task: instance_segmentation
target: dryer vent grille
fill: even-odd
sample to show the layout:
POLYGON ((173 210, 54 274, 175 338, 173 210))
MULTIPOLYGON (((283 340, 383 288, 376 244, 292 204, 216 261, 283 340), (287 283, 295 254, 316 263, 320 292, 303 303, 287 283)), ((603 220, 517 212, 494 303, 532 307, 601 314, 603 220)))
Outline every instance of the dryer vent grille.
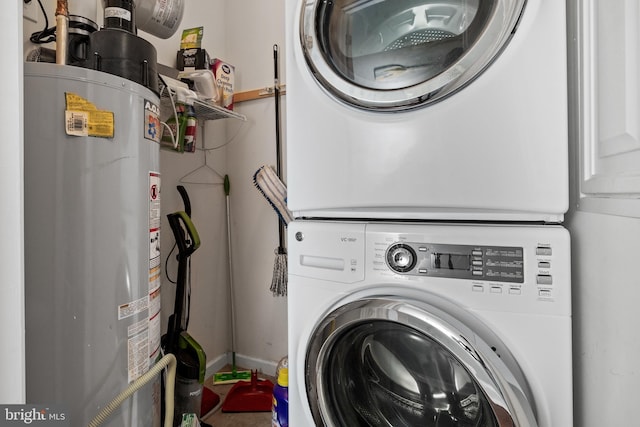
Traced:
POLYGON ((453 33, 441 30, 433 29, 427 29, 425 30, 421 30, 406 34, 394 41, 385 48, 384 51, 390 51, 411 46, 415 46, 427 43, 439 41, 456 36, 453 33))

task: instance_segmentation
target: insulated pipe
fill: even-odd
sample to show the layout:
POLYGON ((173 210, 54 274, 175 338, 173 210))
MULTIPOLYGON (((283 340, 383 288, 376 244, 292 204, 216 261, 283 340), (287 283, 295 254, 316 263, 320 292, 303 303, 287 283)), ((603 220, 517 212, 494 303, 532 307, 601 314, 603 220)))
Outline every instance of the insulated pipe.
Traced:
POLYGON ((88 427, 97 427, 104 423, 113 412, 127 399, 147 383, 161 373, 164 368, 168 368, 166 381, 165 398, 165 418, 164 427, 172 427, 174 415, 174 395, 176 371, 177 362, 175 356, 169 352, 148 371, 133 382, 122 392, 111 401, 88 425, 88 427))
POLYGON ((65 65, 67 61, 68 39, 69 16, 68 9, 68 4, 67 0, 57 0, 57 5, 55 13, 56 23, 56 64, 65 65))

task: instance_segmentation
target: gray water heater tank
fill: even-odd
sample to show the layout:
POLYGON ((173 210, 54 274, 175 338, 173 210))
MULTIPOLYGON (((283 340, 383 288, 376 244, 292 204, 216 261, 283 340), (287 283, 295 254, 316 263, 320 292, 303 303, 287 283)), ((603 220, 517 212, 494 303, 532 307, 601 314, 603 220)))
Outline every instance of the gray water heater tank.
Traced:
MULTIPOLYGON (((27 402, 60 405, 64 408, 70 426, 84 426, 127 386, 150 369, 160 357, 161 320, 160 287, 160 128, 158 96, 151 90, 121 77, 80 67, 31 62, 24 64, 24 189, 26 398, 27 402)), ((159 376, 129 399, 104 423, 102 427, 160 427, 161 388, 159 376)))

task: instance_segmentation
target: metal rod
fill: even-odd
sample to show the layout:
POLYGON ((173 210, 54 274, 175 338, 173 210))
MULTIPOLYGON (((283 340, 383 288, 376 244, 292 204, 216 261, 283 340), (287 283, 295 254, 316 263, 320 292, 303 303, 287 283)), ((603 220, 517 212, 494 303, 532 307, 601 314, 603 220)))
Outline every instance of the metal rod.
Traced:
POLYGON ((55 13, 56 25, 56 64, 62 65, 66 65, 67 61, 68 39, 68 29, 69 25, 68 12, 68 5, 67 0, 58 0, 55 13))
POLYGON ((274 85, 275 109, 275 121, 276 143, 276 152, 277 156, 276 163, 277 164, 276 171, 278 176, 282 181, 281 156, 281 147, 280 124, 280 100, 279 77, 278 45, 274 44, 273 48, 274 62, 274 85))
MULTIPOLYGON (((278 52, 279 54, 278 44, 273 44, 274 68, 274 87, 275 109, 275 124, 276 146, 276 172, 280 180, 284 182, 281 161, 281 148, 280 99, 279 65, 278 52)), ((284 225, 278 217, 279 233, 279 242, 278 253, 282 254, 286 253, 285 246, 284 225)))

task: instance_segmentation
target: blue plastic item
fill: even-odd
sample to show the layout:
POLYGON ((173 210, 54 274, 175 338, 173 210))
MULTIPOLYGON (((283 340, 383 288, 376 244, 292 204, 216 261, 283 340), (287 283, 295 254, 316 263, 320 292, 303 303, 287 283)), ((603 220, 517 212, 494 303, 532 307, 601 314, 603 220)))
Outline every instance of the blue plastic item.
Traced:
POLYGON ((288 427, 288 368, 282 368, 279 372, 277 383, 274 387, 273 392, 272 423, 272 427, 288 427))

